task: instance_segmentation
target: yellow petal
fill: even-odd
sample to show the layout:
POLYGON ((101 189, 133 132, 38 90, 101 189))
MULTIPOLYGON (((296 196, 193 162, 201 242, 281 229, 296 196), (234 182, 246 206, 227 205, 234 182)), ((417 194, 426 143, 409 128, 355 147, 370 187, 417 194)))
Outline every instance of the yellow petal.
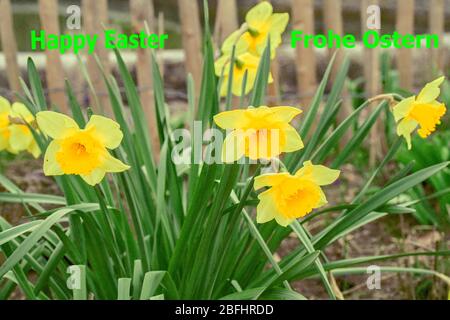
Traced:
POLYGON ((223 129, 231 129, 242 128, 245 123, 246 123, 245 118, 245 110, 230 110, 232 111, 228 111, 222 112, 214 116, 213 119, 217 126, 218 126, 223 129))
POLYGON ((253 29, 257 31, 261 26, 265 24, 266 20, 268 20, 272 14, 273 10, 272 6, 269 2, 265 1, 263 1, 249 10, 246 16, 246 21, 250 29, 253 29))
POLYGON ((273 33, 282 34, 285 30, 289 21, 289 14, 287 13, 275 13, 269 18, 270 28, 270 32, 273 33))
POLYGON ((7 127, 5 128, 0 128, 0 151, 2 151, 8 148, 9 146, 9 135, 10 137, 9 128, 7 127))
POLYGON ((33 138, 33 141, 32 141, 27 149, 28 152, 36 159, 41 155, 41 151, 39 146, 33 138))
POLYGON ((432 102, 434 100, 440 95, 440 90, 439 86, 442 84, 445 79, 445 77, 443 76, 429 83, 427 83, 420 93, 417 98, 417 102, 426 103, 432 102))
POLYGON ((253 55, 247 52, 238 56, 238 59, 244 62, 245 67, 243 68, 248 68, 257 70, 258 67, 260 62, 261 58, 253 55))
MULTIPOLYGON (((242 96, 244 76, 245 72, 242 72, 242 73, 234 75, 234 78, 232 86, 232 93, 237 96, 242 96)), ((247 77, 244 90, 244 95, 248 94, 253 88, 254 84, 256 78, 257 70, 256 68, 248 68, 250 69, 246 69, 247 73, 247 77)))
POLYGON ((14 117, 21 118, 29 122, 35 119, 33 115, 23 103, 17 103, 17 102, 13 104, 11 108, 12 114, 10 114, 14 117))
POLYGON ((229 70, 230 64, 229 66, 230 57, 225 55, 220 57, 215 61, 214 67, 215 65, 215 72, 216 76, 221 77, 223 73, 224 77, 225 76, 229 74, 229 70))
POLYGON ((284 135, 285 133, 285 143, 283 147, 282 145, 282 152, 291 152, 299 150, 303 148, 304 146, 303 142, 299 134, 295 128, 289 125, 287 125, 283 130, 284 135))
POLYGON ((288 122, 292 121, 293 118, 302 113, 302 110, 299 109, 294 107, 288 106, 275 106, 277 107, 272 107, 270 108, 273 113, 273 117, 280 121, 284 122, 288 122))
POLYGON ((269 33, 262 42, 260 40, 256 46, 256 50, 258 55, 262 56, 262 55, 268 44, 268 38, 270 35, 270 44, 271 50, 270 57, 273 61, 276 55, 276 50, 280 45, 282 42, 282 38, 280 34, 276 33, 269 33))
POLYGON ((11 111, 11 107, 9 101, 3 97, 1 95, 0 97, 0 113, 9 113, 11 111))
POLYGON ((408 115, 409 111, 411 110, 413 106, 413 102, 415 101, 415 96, 411 96, 403 100, 393 107, 393 114, 396 122, 408 115))
POLYGON ((107 153, 107 154, 102 165, 102 169, 106 172, 110 172, 115 173, 122 172, 128 170, 130 167, 118 159, 113 157, 111 154, 107 153))
POLYGON ((257 176, 254 180, 254 189, 257 190, 264 187, 272 187, 278 185, 288 177, 291 175, 287 172, 282 172, 284 173, 270 173, 257 176))
POLYGON ((225 97, 227 95, 228 89, 228 85, 227 87, 228 81, 228 76, 226 76, 225 78, 224 76, 222 83, 221 82, 220 93, 220 97, 225 97))
POLYGON ((245 153, 245 135, 242 130, 234 130, 226 136, 223 144, 222 151, 222 155, 221 155, 223 163, 231 163, 241 158, 245 153))
POLYGON ((320 199, 318 203, 314 208, 318 208, 323 206, 327 204, 328 202, 326 198, 326 196, 321 188, 319 188, 320 192, 320 199))
POLYGON ((238 56, 237 59, 242 63, 242 67, 240 69, 236 67, 234 68, 232 90, 233 94, 237 96, 241 96, 242 92, 243 82, 245 73, 247 73, 247 78, 244 93, 248 94, 251 89, 253 88, 260 60, 260 57, 255 56, 247 52, 238 56))
MULTIPOLYGON (((242 31, 239 29, 230 34, 225 40, 222 45, 222 53, 225 54, 231 54, 231 53, 233 50, 233 46, 235 45, 237 46, 240 38, 242 31)), ((244 43, 241 43, 241 45, 245 45, 245 41, 244 43)), ((237 49, 237 48, 236 46, 236 51, 237 49)))
POLYGON ((81 175, 82 179, 87 183, 92 186, 94 186, 101 182, 103 179, 105 175, 105 171, 103 169, 99 168, 96 168, 98 169, 94 169, 90 174, 85 175, 81 175))
POLYGON ((276 204, 274 200, 274 198, 272 194, 272 190, 268 190, 258 195, 259 202, 256 209, 257 213, 256 215, 256 219, 257 223, 265 223, 270 221, 274 219, 276 215, 279 215, 276 204))
MULTIPOLYGON (((243 31, 239 31, 240 34, 241 32, 241 36, 238 39, 235 45, 236 45, 235 52, 235 56, 239 56, 239 55, 244 53, 248 51, 250 46, 250 44, 244 36, 242 35, 243 31)), ((230 54, 232 54, 232 48, 231 46, 230 54)))
POLYGON ((90 119, 86 126, 87 130, 91 129, 95 129, 95 134, 102 142, 106 147, 110 149, 114 149, 118 147, 122 141, 123 135, 122 131, 120 129, 120 125, 113 120, 102 116, 93 115, 90 119))
POLYGON ((75 130, 79 130, 77 123, 69 117, 63 114, 51 111, 44 111, 37 113, 36 118, 39 128, 43 133, 54 139, 60 139, 69 134, 75 130))
POLYGON ((60 150, 60 146, 58 142, 54 140, 49 145, 45 153, 44 159, 44 163, 43 167, 44 173, 47 176, 63 175, 63 172, 58 163, 56 160, 56 153, 60 150))
POLYGON ((284 215, 280 214, 276 214, 275 217, 276 222, 280 225, 284 227, 286 227, 295 220, 295 218, 293 219, 286 218, 284 215))
POLYGON ((32 134, 28 128, 24 125, 11 125, 9 129, 10 131, 10 135, 9 142, 11 149, 17 152, 23 151, 27 149, 33 140, 33 138, 32 134))
POLYGON ((408 150, 412 149, 411 148, 411 133, 415 130, 418 125, 418 123, 414 120, 406 118, 399 122, 399 123, 397 127, 397 135, 402 136, 406 139, 408 150))
POLYGON ((297 171, 295 175, 302 178, 307 179, 321 186, 323 185, 327 185, 331 184, 339 178, 340 172, 339 170, 330 169, 322 165, 313 165, 311 161, 307 161, 303 163, 303 167, 297 171))

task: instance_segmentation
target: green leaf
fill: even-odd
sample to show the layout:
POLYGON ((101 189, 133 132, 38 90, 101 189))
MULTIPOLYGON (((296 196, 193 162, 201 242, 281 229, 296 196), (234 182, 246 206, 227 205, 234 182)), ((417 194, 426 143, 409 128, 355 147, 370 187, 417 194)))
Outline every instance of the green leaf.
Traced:
POLYGON ((130 291, 131 287, 131 283, 132 279, 130 278, 119 278, 118 281, 118 300, 131 300, 130 291))
POLYGON ((153 296, 154 296, 162 281, 166 274, 166 272, 164 271, 150 271, 145 274, 142 286, 142 288, 140 296, 140 300, 148 300, 153 296))
POLYGON ((315 244, 316 248, 322 249, 338 234, 344 230, 349 228, 365 216, 385 203, 414 186, 429 178, 434 174, 447 167, 450 163, 450 162, 444 162, 439 164, 423 169, 411 175, 401 179, 384 188, 376 193, 366 201, 361 204, 337 221, 335 225, 320 237, 315 244))
POLYGON ((39 226, 35 228, 32 232, 7 259, 0 268, 0 277, 1 277, 19 262, 37 243, 44 234, 56 223, 62 218, 66 215, 73 212, 77 210, 88 212, 98 210, 98 205, 82 205, 75 209, 74 207, 70 208, 59 209, 44 220, 42 222, 39 226))

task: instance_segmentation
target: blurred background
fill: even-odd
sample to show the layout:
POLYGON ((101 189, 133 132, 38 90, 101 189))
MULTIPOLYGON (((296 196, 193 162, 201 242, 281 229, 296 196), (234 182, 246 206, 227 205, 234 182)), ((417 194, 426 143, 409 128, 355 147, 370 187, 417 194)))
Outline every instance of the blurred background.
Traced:
MULTIPOLYGON (((314 66, 307 53, 301 52, 296 53, 289 46, 290 31, 295 24, 299 30, 305 22, 312 32, 323 33, 330 28, 339 33, 350 33, 360 37, 365 25, 364 9, 371 3, 379 4, 381 8, 381 33, 391 33, 396 30, 400 32, 421 34, 438 33, 442 41, 440 49, 433 52, 425 49, 411 50, 403 50, 399 53, 392 50, 386 50, 374 53, 382 59, 380 64, 376 63, 373 68, 391 67, 396 69, 396 60, 405 61, 400 67, 400 79, 403 89, 411 90, 433 77, 436 70, 446 71, 449 66, 448 49, 450 45, 450 36, 444 32, 450 30, 450 0, 386 0, 370 1, 348 0, 273 0, 274 12, 289 12, 291 16, 290 23, 284 35, 285 40, 278 56, 279 70, 283 75, 282 79, 276 78, 276 94, 289 98, 300 98, 312 95, 317 80, 309 78, 319 78, 330 57, 328 50, 314 49, 314 66), (301 68, 316 69, 300 76, 298 69, 301 63, 307 63, 301 68)), ((43 18, 52 20, 57 13, 58 31, 62 33, 68 32, 65 22, 67 17, 66 8, 71 5, 86 6, 87 14, 91 12, 96 21, 95 25, 101 29, 102 23, 128 34, 134 32, 133 15, 137 15, 139 19, 147 20, 154 31, 168 33, 169 39, 165 52, 159 52, 164 65, 167 93, 170 99, 183 99, 186 88, 182 29, 186 29, 181 18, 186 16, 185 23, 195 34, 191 37, 196 48, 202 36, 197 32, 203 23, 203 1, 162 0, 134 1, 143 9, 133 14, 130 1, 126 0, 74 1, 62 0, 58 1, 48 0, 46 7, 41 9, 37 0, 2 0, 2 15, 9 18, 2 18, 4 32, 9 34, 12 30, 13 35, 3 37, 0 43, 0 71, 6 71, 9 64, 17 63, 19 67, 9 66, 13 71, 0 73, 0 94, 11 97, 18 86, 16 80, 10 79, 20 70, 22 76, 27 56, 32 56, 40 70, 45 73, 45 52, 31 52, 30 31, 43 28, 43 18), (178 4, 186 2, 186 13, 178 4), (88 2, 99 2, 97 8, 88 2), (193 14, 192 8, 196 8, 200 12, 193 14), (146 2, 151 3, 152 8, 148 9, 146 2), (2 47, 9 48, 7 53, 2 47)), ((210 25, 214 33, 217 48, 229 32, 242 23, 249 8, 256 4, 258 0, 208 0, 210 25)), ((370 63, 361 46, 346 51, 352 61, 350 76, 355 79, 363 74, 363 61, 370 63)), ((62 75, 76 82, 75 58, 68 55, 60 57, 65 68, 62 75)), ((201 67, 201 62, 192 70, 187 69, 198 79, 201 67)), ((99 31, 95 28, 89 28, 82 20, 83 28, 93 32, 99 31)), ((132 67, 135 61, 133 53, 127 57, 132 67)), ((86 86, 79 84, 77 90, 81 91, 86 90, 86 86)), ((202 54, 190 52, 189 57, 202 54)), ((59 88, 47 88, 51 91, 59 88)))

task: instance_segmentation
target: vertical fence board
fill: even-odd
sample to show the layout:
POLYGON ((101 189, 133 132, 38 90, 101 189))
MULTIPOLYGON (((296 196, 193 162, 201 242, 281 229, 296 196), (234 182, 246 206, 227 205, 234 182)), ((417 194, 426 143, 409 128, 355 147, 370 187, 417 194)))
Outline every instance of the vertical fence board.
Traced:
MULTIPOLYGON (((328 30, 332 30, 336 34, 343 36, 343 30, 342 7, 342 0, 324 0, 323 8, 324 18, 324 33, 327 34, 328 30)), ((340 50, 333 47, 329 49, 329 57, 336 53, 336 61, 332 70, 332 79, 334 79, 337 72, 343 60, 344 56, 344 52, 341 48, 340 50)))
MULTIPOLYGON (((325 28, 324 33, 327 34, 328 30, 332 30, 337 35, 344 36, 342 12, 342 0, 325 0, 323 5, 324 17, 324 24, 325 28)), ((344 86, 342 94, 343 98, 343 102, 337 117, 338 122, 342 122, 351 114, 352 110, 351 99, 345 86, 344 86)), ((336 53, 335 61, 331 73, 331 77, 333 81, 336 77, 339 69, 344 59, 345 55, 344 49, 332 48, 328 50, 329 60, 336 53)), ((351 132, 346 132, 340 142, 342 148, 351 139, 351 132)))
MULTIPOLYGON (((365 84, 365 98, 368 99, 379 94, 381 90, 381 77, 380 73, 379 50, 378 48, 364 48, 363 57, 364 65, 363 63, 365 84)), ((369 143, 369 162, 373 166, 383 153, 385 137, 383 126, 383 114, 380 114, 379 118, 370 132, 369 143)), ((361 3, 361 27, 362 33, 368 30, 367 23, 367 10, 370 5, 379 5, 378 0, 363 0, 361 3)), ((373 110, 374 108, 379 102, 377 102, 370 106, 368 110, 373 110)), ((364 118, 367 116, 368 112, 364 112, 364 118)))
MULTIPOLYGON (((49 99, 51 104, 57 106, 64 114, 69 112, 64 90, 64 79, 65 77, 60 55, 58 51, 54 50, 50 50, 46 49, 46 69, 47 89, 49 93, 49 99)), ((54 34, 59 35, 60 31, 59 25, 58 0, 39 0, 39 14, 42 27, 46 32, 46 34, 54 34)))
MULTIPOLYGON (((401 87, 407 90, 413 90, 413 65, 412 61, 413 55, 413 49, 405 48, 398 48, 396 54, 397 52, 397 65, 399 73, 399 78, 401 87)), ((414 0, 397 0, 397 31, 401 34, 412 34, 414 31, 414 0)))
POLYGON ((2 42, 2 46, 6 62, 6 69, 10 90, 17 92, 20 91, 20 83, 19 81, 20 71, 17 60, 17 46, 16 41, 14 35, 12 10, 10 0, 0 0, 0 33, 2 42))
MULTIPOLYGON (((152 82, 152 78, 151 53, 150 49, 140 48, 137 51, 137 59, 136 68, 138 85, 140 88, 140 95, 141 101, 149 128, 149 132, 153 150, 155 155, 157 155, 159 151, 159 140, 157 128, 156 116, 154 106, 154 96, 152 82)), ((130 0, 130 7, 133 31, 135 34, 145 30, 145 24, 146 22, 151 32, 155 31, 155 22, 154 9, 152 0, 130 0)))
MULTIPOLYGON (((437 34, 439 37, 439 48, 431 48, 431 57, 430 61, 431 67, 432 72, 438 71, 443 69, 444 59, 444 53, 443 46, 444 36, 445 0, 431 0, 429 4, 429 24, 430 34, 437 34)), ((431 73, 430 77, 434 77, 435 75, 431 73)))
MULTIPOLYGON (((105 39, 103 29, 108 25, 108 0, 102 0, 93 1, 89 0, 82 0, 83 22, 84 32, 90 34, 98 34, 99 36, 95 53, 102 64, 103 68, 106 73, 110 72, 109 54, 105 46, 105 39)), ((101 70, 93 54, 87 54, 87 66, 91 82, 95 93, 90 95, 91 99, 90 100, 91 105, 97 113, 104 113, 110 116, 112 115, 112 111, 110 105, 106 86, 104 82, 101 70)))
MULTIPOLYGON (((306 49, 303 45, 298 45, 296 49, 295 69, 296 69, 297 86, 301 104, 305 106, 309 105, 317 86, 316 65, 316 58, 313 45, 306 49)), ((292 26, 293 30, 301 30, 306 34, 314 34, 314 5, 313 0, 292 0, 292 26)))
POLYGON ((191 74, 194 80, 197 98, 200 90, 202 68, 201 37, 201 30, 199 16, 199 10, 197 1, 187 0, 178 0, 179 12, 182 34, 182 39, 185 55, 185 64, 187 73, 191 74))

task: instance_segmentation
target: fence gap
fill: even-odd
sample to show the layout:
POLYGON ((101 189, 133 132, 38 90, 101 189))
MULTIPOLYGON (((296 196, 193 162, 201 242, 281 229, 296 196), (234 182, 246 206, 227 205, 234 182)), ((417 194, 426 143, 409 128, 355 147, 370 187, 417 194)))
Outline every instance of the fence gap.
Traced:
MULTIPOLYGON (((17 59, 17 45, 13 25, 13 18, 10 0, 0 0, 0 33, 2 44, 2 49, 5 57, 6 65, 6 71, 10 90, 16 92, 20 92, 21 90, 19 79, 20 75, 20 71, 17 59)), ((11 99, 15 99, 15 97, 10 97, 11 99)))
POLYGON ((439 38, 439 48, 432 48, 431 51, 430 67, 431 73, 428 80, 433 79, 439 71, 443 70, 444 66, 444 52, 443 47, 444 43, 445 5, 445 0, 431 0, 429 4, 429 26, 430 34, 437 34, 439 38))
MULTIPOLYGON (((413 90, 413 82, 414 70, 412 61, 413 57, 413 49, 405 48, 399 48, 396 52, 396 59, 399 76, 400 85, 403 89, 411 91, 413 90)), ((398 33, 403 35, 408 34, 414 34, 414 0, 397 0, 397 29, 398 33)))
MULTIPOLYGON (((323 8, 324 18, 324 24, 325 28, 324 32, 326 35, 330 29, 336 34, 340 36, 344 36, 342 12, 342 0, 324 0, 323 8)), ((338 114, 337 115, 337 120, 339 124, 346 119, 352 112, 351 98, 348 93, 346 86, 344 86, 342 93, 343 102, 338 114)), ((331 78, 334 83, 334 81, 345 57, 345 53, 343 48, 334 48, 334 46, 328 50, 329 61, 333 55, 336 54, 335 62, 331 72, 331 78)), ((351 138, 351 132, 347 131, 340 141, 341 147, 344 147, 351 138)))
MULTIPOLYGON (((50 50, 46 49, 46 73, 48 96, 51 105, 56 105, 59 110, 65 113, 69 112, 64 89, 64 82, 62 81, 65 77, 64 71, 61 60, 61 56, 57 50, 50 50)), ((58 0, 39 0, 39 12, 42 29, 45 30, 46 34, 60 35, 59 21, 58 0)))

